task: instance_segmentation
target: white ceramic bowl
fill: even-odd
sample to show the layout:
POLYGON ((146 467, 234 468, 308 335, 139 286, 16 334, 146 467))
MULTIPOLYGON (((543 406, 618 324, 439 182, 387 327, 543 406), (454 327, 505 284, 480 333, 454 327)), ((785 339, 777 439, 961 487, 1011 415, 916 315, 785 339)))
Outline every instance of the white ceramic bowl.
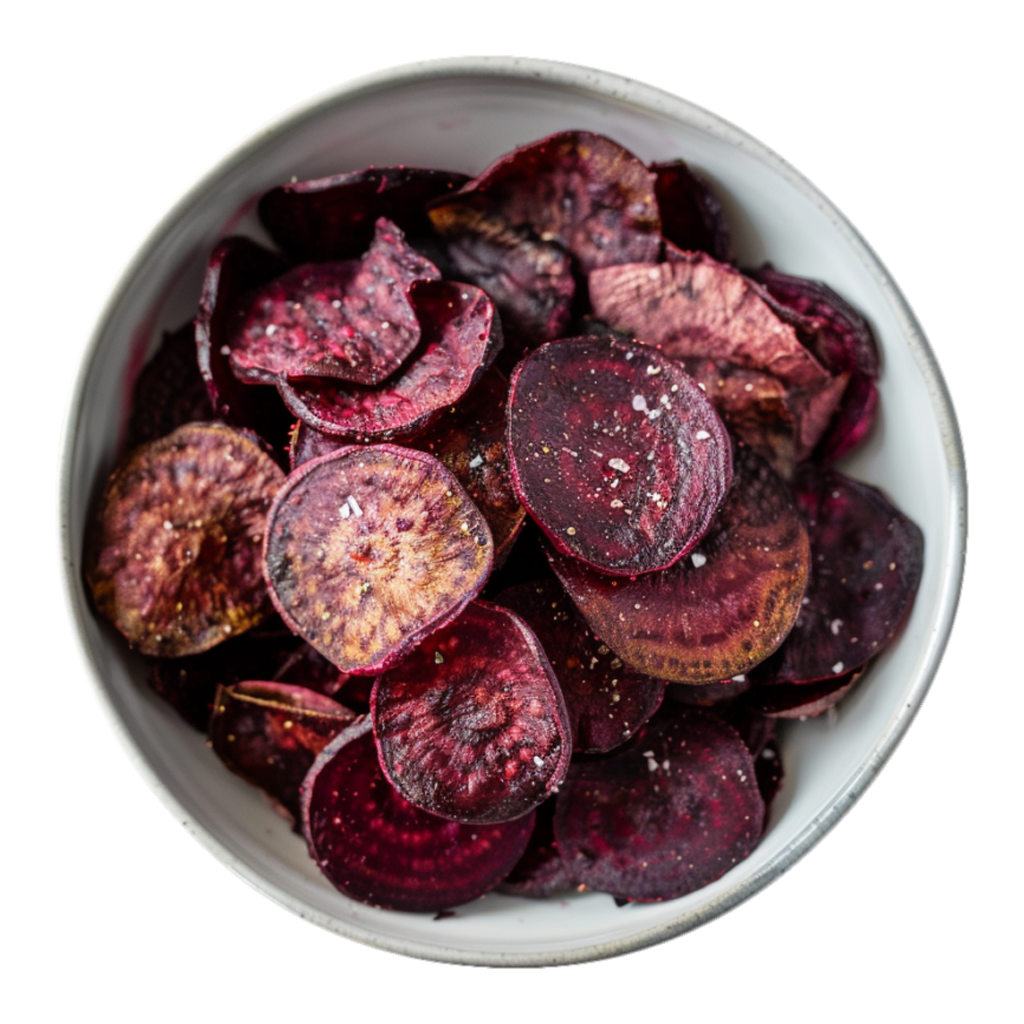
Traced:
POLYGON ((168 806, 208 849, 268 896, 317 924, 369 944, 425 958, 485 964, 553 964, 599 958, 652 944, 697 926, 756 893, 806 853, 861 795, 906 731, 934 675, 953 621, 961 580, 966 531, 966 492, 963 459, 954 412, 933 355, 909 308, 873 252, 825 197, 776 155, 735 127, 679 98, 610 74, 542 61, 487 58, 426 63, 384 72, 299 112, 260 136, 217 168, 171 212, 128 268, 102 319, 84 361, 66 432, 62 494, 67 582, 82 644, 135 760, 168 806), (606 894, 578 894, 550 901, 527 901, 491 894, 444 919, 378 910, 347 900, 322 879, 300 840, 275 816, 256 791, 226 771, 194 732, 142 684, 142 663, 90 611, 79 572, 86 510, 111 468, 124 426, 129 382, 162 333, 194 316, 206 257, 222 234, 239 230, 257 233, 252 197, 293 176, 304 179, 357 168, 400 163, 475 172, 515 146, 566 128, 604 132, 648 161, 683 157, 711 178, 724 203, 742 265, 770 260, 781 270, 827 281, 871 320, 882 347, 881 418, 871 438, 844 467, 850 474, 880 486, 922 527, 926 539, 924 574, 913 613, 899 640, 871 667, 870 676, 839 709, 838 718, 788 724, 781 738, 787 776, 763 840, 753 855, 711 886, 676 901, 618 908, 606 894))

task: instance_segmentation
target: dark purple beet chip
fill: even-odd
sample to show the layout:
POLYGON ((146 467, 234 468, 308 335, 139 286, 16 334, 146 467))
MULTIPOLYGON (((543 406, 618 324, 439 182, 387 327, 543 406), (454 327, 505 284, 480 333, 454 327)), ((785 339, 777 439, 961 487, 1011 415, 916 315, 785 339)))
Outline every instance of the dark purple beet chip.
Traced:
POLYGON ((557 798, 552 797, 537 808, 535 824, 526 851, 508 876, 497 887, 497 891, 504 894, 529 898, 545 898, 573 887, 574 883, 559 852, 554 836, 554 813, 557 798))
POLYGON ((911 610, 923 568, 923 536, 919 528, 891 504, 877 489, 850 479, 834 471, 816 468, 808 463, 800 471, 793 485, 801 508, 809 523, 812 565, 806 597, 792 632, 776 656, 757 673, 759 682, 809 682, 840 676, 858 668, 884 649, 911 610))
POLYGON ((705 707, 714 707, 729 703, 750 689, 752 684, 746 675, 739 675, 734 678, 702 684, 694 684, 674 683, 669 685, 666 695, 669 699, 682 703, 705 707))
POLYGON ((460 403, 437 421, 435 426, 415 440, 414 446, 435 456, 455 475, 486 518, 495 544, 495 568, 503 563, 520 533, 527 514, 512 489, 506 443, 506 407, 509 383, 497 369, 491 369, 460 403))
POLYGON ((647 902, 678 898, 715 881, 752 852, 763 831, 764 807, 749 750, 736 731, 706 711, 677 705, 674 715, 660 717, 647 725, 627 746, 606 757, 576 761, 558 796, 554 827, 558 847, 572 877, 592 889, 633 901, 647 902))
POLYGON ((141 654, 174 657, 200 653, 258 624, 271 612, 262 575, 260 553, 268 508, 285 475, 250 436, 219 423, 184 425, 166 437, 137 448, 122 461, 108 480, 86 547, 85 573, 97 610, 116 627, 141 654))
POLYGON ((275 441, 283 429, 287 429, 286 416, 274 389, 248 386, 237 379, 231 370, 229 359, 231 339, 242 323, 249 294, 283 273, 288 267, 280 257, 244 237, 232 236, 219 243, 213 252, 207 266, 195 327, 195 338, 198 365, 216 415, 234 425, 254 430, 262 437, 275 441))
POLYGON ((682 159, 670 162, 652 164, 651 169, 656 175, 655 190, 660 214, 662 236, 684 251, 700 250, 723 262, 729 262, 731 258, 731 241, 721 205, 708 183, 700 176, 694 173, 682 159))
POLYGON ((190 322, 173 332, 165 332, 161 345, 143 369, 132 390, 132 405, 125 447, 129 449, 164 436, 183 424, 216 418, 210 401, 205 383, 198 368, 194 325, 190 322))
POLYGON ((730 442, 724 426, 704 392, 678 365, 645 345, 620 341, 611 337, 587 336, 548 343, 519 364, 510 384, 508 436, 513 488, 558 550, 605 572, 625 576, 651 572, 671 565, 698 543, 718 510, 731 482, 730 442))
POLYGON ((755 759, 755 770, 758 786, 765 805, 766 820, 771 805, 781 788, 785 775, 778 743, 773 739, 767 742, 755 759))
POLYGON ((572 254, 580 273, 614 264, 657 260, 660 246, 660 222, 654 188, 655 177, 636 156, 606 137, 585 131, 572 131, 553 135, 505 155, 451 197, 431 203, 429 214, 437 231, 446 238, 478 234, 488 239, 507 232, 558 244, 572 254))
POLYGON ((710 683, 744 674, 779 648, 799 614, 808 576, 810 555, 807 529, 786 484, 752 451, 739 447, 734 455, 735 483, 710 531, 691 554, 668 569, 630 579, 601 575, 578 561, 556 553, 551 561, 565 588, 594 631, 629 667, 652 676, 682 683, 710 683))
POLYGON ((827 712, 837 705, 853 687, 860 676, 861 672, 853 672, 818 682, 806 683, 783 683, 758 685, 745 697, 745 704, 761 714, 770 718, 791 719, 803 719, 817 717, 827 712))
POLYGON ((304 687, 272 682, 247 681, 218 689, 209 726, 209 735, 213 749, 229 769, 261 789, 284 811, 287 818, 295 825, 301 822, 300 786, 316 757, 330 740, 353 722, 355 713, 328 697, 304 687))
POLYGON ((368 447, 348 446, 304 465, 291 475, 278 493, 267 519, 264 557, 271 598, 286 623, 344 672, 373 674, 398 660, 433 631, 451 621, 481 589, 491 569, 493 545, 485 519, 449 471, 429 454, 387 445, 368 447))
POLYGON ((666 682, 630 671, 607 646, 594 638, 588 626, 555 578, 514 587, 498 595, 496 602, 519 615, 535 633, 548 657, 564 696, 572 728, 573 750, 578 753, 597 753, 609 751, 627 741, 658 709, 665 694, 666 682))
POLYGON ((311 855, 330 882, 348 897, 376 906, 403 911, 434 912, 471 901, 493 889, 520 860, 532 832, 535 816, 531 813, 513 821, 486 825, 457 823, 440 818, 412 805, 393 788, 381 770, 369 722, 367 717, 335 738, 319 755, 302 786, 303 824, 311 855))
POLYGON ((390 379, 373 388, 347 382, 303 380, 279 381, 278 388, 288 408, 300 419, 323 434, 364 442, 411 438, 426 428, 444 409, 459 401, 484 373, 500 347, 502 335, 492 302, 483 291, 473 286, 451 282, 423 282, 413 289, 412 302, 422 330, 422 342, 403 367, 390 379))
POLYGON ((393 223, 380 218, 371 247, 361 260, 299 265, 269 283, 252 296, 245 319, 230 340, 232 370, 241 380, 274 384, 303 377, 337 379, 368 386, 377 384, 398 370, 420 341, 420 326, 409 296, 413 283, 440 279, 438 269, 406 244, 403 234, 393 223))
POLYGON ((371 711, 383 771, 406 799, 423 809, 451 820, 465 822, 499 822, 519 818, 541 804, 564 779, 572 752, 571 731, 563 697, 549 663, 535 635, 522 620, 504 608, 473 601, 452 624, 434 632, 404 660, 378 678, 371 696, 371 711))
POLYGON ((355 258, 363 254, 373 240, 375 223, 380 216, 395 222, 409 236, 430 231, 430 221, 424 210, 426 203, 458 188, 468 181, 468 176, 455 172, 399 166, 395 167, 374 167, 318 179, 291 183, 270 190, 259 201, 259 216, 274 242, 297 262, 321 262, 355 258))
POLYGON ((790 387, 821 386, 829 375, 801 342, 793 325, 779 316, 758 285, 735 269, 702 253, 681 253, 678 258, 665 264, 634 264, 593 271, 588 282, 594 314, 616 329, 630 332, 647 345, 656 346, 669 358, 704 357, 771 374, 790 387))
POLYGON ((273 682, 299 686, 332 697, 342 690, 349 678, 347 673, 342 672, 308 643, 301 642, 279 665, 272 675, 264 673, 258 676, 250 675, 246 678, 266 678, 273 682))

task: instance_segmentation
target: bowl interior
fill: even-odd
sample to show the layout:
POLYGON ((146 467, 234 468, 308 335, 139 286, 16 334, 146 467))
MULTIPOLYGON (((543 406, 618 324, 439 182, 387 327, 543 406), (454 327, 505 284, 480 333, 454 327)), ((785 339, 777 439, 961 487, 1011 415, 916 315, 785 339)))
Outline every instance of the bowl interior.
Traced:
POLYGON ((692 927, 755 892, 800 856, 856 799, 901 736, 932 678, 950 625, 959 584, 963 534, 963 471, 953 415, 929 351, 905 304, 869 250, 830 204, 783 162, 732 126, 677 99, 609 75, 540 62, 478 61, 405 69, 324 101, 263 136, 217 170, 174 210, 130 268, 97 333, 69 424, 64 507, 72 598, 88 656, 142 767, 163 797, 192 824, 200 840, 268 895, 316 922, 363 941, 422 956, 476 962, 547 963, 621 952, 692 927), (206 256, 221 235, 238 230, 262 237, 253 214, 253 197, 275 184, 363 167, 401 163, 476 172, 516 145, 570 127, 608 134, 647 161, 683 157, 712 180, 725 205, 742 266, 769 259, 782 271, 822 279, 845 296, 871 320, 883 349, 880 422, 869 441, 843 469, 884 489, 923 529, 926 540, 924 576, 913 613, 899 641, 871 669, 870 676, 831 718, 787 725, 782 736, 786 780, 763 841, 752 856, 710 887, 673 902, 617 908, 609 896, 581 893, 543 903, 490 895, 445 919, 380 911, 347 900, 320 878, 303 844, 251 788, 226 771, 199 737, 142 685, 142 665, 88 609, 79 570, 86 513, 118 454, 133 378, 162 333, 194 317, 206 256))

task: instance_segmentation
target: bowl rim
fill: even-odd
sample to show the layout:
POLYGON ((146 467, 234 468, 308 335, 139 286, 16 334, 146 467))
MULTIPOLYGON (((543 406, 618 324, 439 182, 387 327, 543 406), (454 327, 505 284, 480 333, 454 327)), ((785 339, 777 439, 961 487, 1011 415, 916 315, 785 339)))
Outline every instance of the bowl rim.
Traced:
POLYGON ((745 901, 784 873, 834 827, 878 775, 915 718, 938 670, 954 622, 963 580, 967 535, 967 483, 963 445, 950 393, 921 325, 879 257, 837 207, 810 181, 767 146, 717 114, 659 88, 603 70, 544 59, 503 56, 476 56, 421 61, 389 68, 355 79, 284 114, 231 152, 178 201, 149 234, 123 272, 106 303, 83 354, 64 420, 60 463, 59 522, 65 597, 82 652, 111 724, 135 766, 170 811, 206 849, 251 886, 291 912, 326 929, 373 947, 433 961, 486 966, 545 966, 597 960, 645 948, 694 929, 745 901), (761 160, 819 208, 847 240, 894 311, 924 379, 938 423, 951 484, 947 499, 952 527, 942 557, 941 596, 936 623, 907 700, 869 756, 858 766, 831 806, 813 820, 765 867, 715 900, 661 924, 620 939, 542 953, 465 950, 365 932, 318 910, 278 887, 239 858, 196 821, 162 781, 119 714, 96 660, 92 656, 87 626, 92 618, 74 553, 71 517, 71 501, 79 424, 92 365, 111 320, 138 273, 173 226, 199 198, 216 189, 228 172, 271 140, 330 110, 366 95, 423 82, 470 77, 542 82, 694 124, 761 160))

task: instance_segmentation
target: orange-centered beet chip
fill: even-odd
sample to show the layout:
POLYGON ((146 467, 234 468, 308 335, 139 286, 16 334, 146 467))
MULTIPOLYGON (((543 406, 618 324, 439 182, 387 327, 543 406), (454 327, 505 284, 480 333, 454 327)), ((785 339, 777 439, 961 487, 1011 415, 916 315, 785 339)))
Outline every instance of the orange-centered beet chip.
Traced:
POLYGON ((683 683, 710 683, 741 675, 773 653, 786 637, 799 614, 810 568, 808 531, 786 484, 754 452, 740 448, 735 455, 735 480, 721 512, 704 540, 686 557, 664 571, 626 579, 602 575, 574 559, 556 553, 551 562, 566 589, 594 631, 629 666, 648 675, 683 683))
POLYGON ((548 343, 521 362, 511 380, 508 435, 513 488, 558 550, 605 572, 622 575, 650 572, 670 566, 701 539, 731 485, 730 441, 721 420, 703 391, 678 365, 647 346, 606 337, 587 336, 548 343))
POLYGON ((516 819, 536 807, 564 780, 572 750, 571 732, 564 699, 550 665, 535 635, 518 616, 503 608, 475 601, 451 624, 433 634, 399 664, 378 678, 370 701, 381 765, 400 793, 417 806, 441 816, 462 822, 493 822, 516 819))
POLYGON ((343 671, 370 674, 394 663, 429 634, 455 617, 483 586, 492 566, 493 543, 485 519, 446 467, 427 454, 389 445, 367 447, 349 446, 307 463, 290 476, 278 495, 268 517, 264 566, 273 601, 287 624, 343 671))
POLYGON ((86 552, 86 577, 98 608, 142 654, 178 657, 202 652, 258 624, 269 612, 260 556, 268 508, 285 475, 254 439, 222 424, 183 425, 168 436, 137 448, 122 462, 108 481, 86 552))

